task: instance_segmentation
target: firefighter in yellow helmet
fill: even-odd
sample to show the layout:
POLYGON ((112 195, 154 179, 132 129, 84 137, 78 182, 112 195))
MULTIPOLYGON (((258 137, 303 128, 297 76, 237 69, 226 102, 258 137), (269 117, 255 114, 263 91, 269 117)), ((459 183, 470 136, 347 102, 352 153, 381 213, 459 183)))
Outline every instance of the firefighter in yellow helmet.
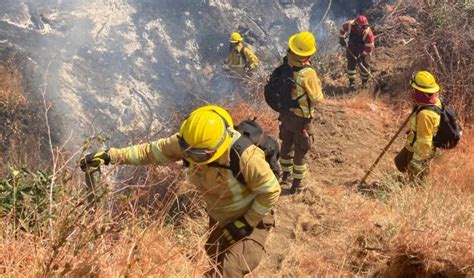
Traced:
POLYGON ((254 70, 258 66, 259 62, 258 58, 253 51, 249 47, 245 46, 243 38, 239 32, 235 32, 230 35, 229 41, 229 55, 225 62, 226 65, 232 70, 241 75, 248 73, 254 70))
POLYGON ((295 105, 284 111, 280 111, 280 139, 282 140, 280 162, 283 174, 282 177, 282 182, 288 182, 291 175, 293 179, 290 193, 298 193, 304 190, 303 178, 305 177, 306 168, 305 155, 310 149, 312 141, 311 123, 315 113, 315 105, 323 100, 323 94, 320 80, 310 62, 310 59, 317 51, 315 39, 311 32, 301 32, 290 37, 288 44, 289 49, 287 55, 284 59, 284 63, 288 63, 291 67, 293 72, 292 77, 293 87, 291 93, 291 97, 295 105))
POLYGON ((428 71, 420 71, 413 75, 410 81, 410 85, 412 88, 411 96, 414 103, 414 111, 409 121, 409 128, 405 146, 398 154, 395 158, 395 163, 398 170, 402 172, 408 172, 409 176, 412 181, 422 181, 429 173, 429 162, 433 155, 434 150, 433 143, 433 139, 437 132, 440 121, 440 115, 436 112, 436 108, 441 109, 442 106, 439 97, 440 88, 436 81, 434 76, 428 71))
POLYGON ((147 164, 164 165, 184 160, 186 165, 190 182, 194 184, 201 193, 206 204, 209 217, 209 226, 212 230, 205 247, 208 254, 218 268, 208 273, 208 277, 242 277, 256 267, 264 253, 265 241, 274 222, 272 209, 280 196, 280 184, 265 160, 263 151, 254 145, 249 146, 240 157, 241 172, 246 184, 239 182, 228 167, 230 160, 230 151, 233 144, 240 138, 241 134, 234 130, 232 118, 227 111, 217 106, 204 106, 194 111, 184 120, 178 133, 153 142, 122 148, 113 148, 109 150, 86 155, 81 161, 81 168, 86 171, 88 167, 94 168, 109 164, 120 164, 143 165, 147 164))

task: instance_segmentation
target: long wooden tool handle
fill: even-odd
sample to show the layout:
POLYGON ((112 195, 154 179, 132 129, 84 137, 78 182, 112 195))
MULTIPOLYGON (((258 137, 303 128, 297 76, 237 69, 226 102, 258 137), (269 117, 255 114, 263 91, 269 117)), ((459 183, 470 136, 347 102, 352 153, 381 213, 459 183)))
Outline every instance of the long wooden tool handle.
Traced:
POLYGON ((402 132, 406 125, 409 121, 413 112, 406 118, 406 119, 400 127, 396 133, 391 139, 380 154, 372 165, 366 173, 359 184, 360 185, 364 184, 364 183, 373 170, 377 165, 381 159, 385 154, 389 148, 393 143, 401 132, 402 132))

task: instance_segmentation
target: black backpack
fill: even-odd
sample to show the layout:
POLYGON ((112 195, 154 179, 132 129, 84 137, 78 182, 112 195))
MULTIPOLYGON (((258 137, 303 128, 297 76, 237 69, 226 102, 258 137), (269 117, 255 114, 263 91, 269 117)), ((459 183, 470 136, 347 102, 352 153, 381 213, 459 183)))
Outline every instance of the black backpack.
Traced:
POLYGON ((267 83, 264 88, 264 97, 266 102, 271 108, 277 112, 287 111, 291 108, 299 108, 298 99, 293 100, 291 96, 291 92, 295 85, 295 81, 293 79, 293 73, 303 69, 311 66, 307 65, 302 67, 291 67, 287 61, 287 57, 285 57, 282 64, 273 71, 267 83))
POLYGON ((440 122, 436 136, 433 139, 433 145, 437 148, 447 149, 451 149, 457 146, 461 138, 462 134, 462 130, 459 125, 458 118, 454 110, 447 107, 442 103, 442 109, 434 105, 422 106, 418 108, 417 113, 425 109, 433 111, 440 115, 440 122))
POLYGON ((242 184, 246 184, 240 169, 240 157, 246 149, 252 145, 255 145, 264 151, 266 160, 276 177, 279 178, 280 174, 279 158, 280 152, 280 147, 276 139, 265 133, 259 124, 254 120, 244 120, 234 127, 242 136, 232 145, 230 153, 230 165, 228 166, 220 164, 216 162, 212 162, 208 164, 210 166, 223 168, 231 170, 235 178, 242 184))

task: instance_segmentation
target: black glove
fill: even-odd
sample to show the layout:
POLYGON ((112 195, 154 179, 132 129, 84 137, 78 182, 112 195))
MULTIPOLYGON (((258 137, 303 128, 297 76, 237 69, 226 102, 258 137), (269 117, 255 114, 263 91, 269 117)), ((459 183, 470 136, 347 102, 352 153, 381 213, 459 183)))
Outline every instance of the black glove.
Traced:
POLYGON ((253 229, 248 223, 243 216, 235 221, 230 223, 225 226, 223 230, 223 234, 227 241, 231 244, 232 244, 244 238, 250 234, 253 230, 253 229))
POLYGON ((80 167, 82 171, 93 171, 97 170, 100 166, 109 164, 111 160, 107 150, 98 152, 92 153, 90 153, 81 158, 80 163, 80 167))
POLYGON ((344 38, 341 37, 339 40, 339 44, 343 47, 347 47, 347 44, 344 38))

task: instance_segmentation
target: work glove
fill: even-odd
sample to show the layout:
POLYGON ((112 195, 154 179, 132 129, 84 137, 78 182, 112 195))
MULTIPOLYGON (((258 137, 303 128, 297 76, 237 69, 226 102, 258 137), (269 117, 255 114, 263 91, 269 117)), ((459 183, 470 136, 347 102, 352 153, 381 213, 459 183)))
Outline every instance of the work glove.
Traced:
POLYGON ((230 223, 225 226, 223 230, 223 234, 226 240, 231 244, 233 244, 249 235, 253 230, 253 229, 248 223, 243 216, 235 221, 230 223))
POLYGON ((110 163, 111 159, 108 153, 108 149, 104 151, 90 153, 84 156, 80 161, 80 167, 82 171, 93 171, 98 170, 100 166, 104 165, 108 165, 110 163))
POLYGON ((425 171, 426 166, 424 162, 420 160, 412 159, 409 164, 407 168, 408 173, 413 177, 417 177, 421 178, 422 173, 425 171))
POLYGON ((344 38, 340 38, 339 40, 339 44, 343 47, 347 47, 347 44, 344 38))

